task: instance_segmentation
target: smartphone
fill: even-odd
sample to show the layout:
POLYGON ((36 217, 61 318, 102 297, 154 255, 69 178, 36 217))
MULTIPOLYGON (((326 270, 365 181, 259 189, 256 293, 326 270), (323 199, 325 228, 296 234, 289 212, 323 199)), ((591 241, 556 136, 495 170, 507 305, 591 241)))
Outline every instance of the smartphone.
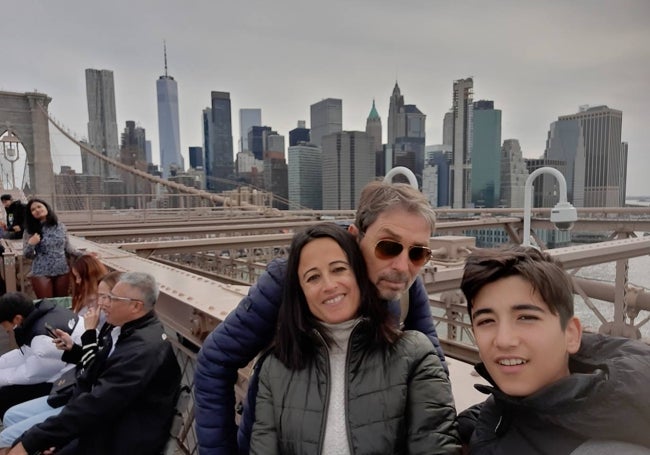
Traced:
POLYGON ((49 335, 53 338, 58 338, 58 336, 55 331, 55 330, 50 324, 46 322, 44 325, 45 328, 49 335))

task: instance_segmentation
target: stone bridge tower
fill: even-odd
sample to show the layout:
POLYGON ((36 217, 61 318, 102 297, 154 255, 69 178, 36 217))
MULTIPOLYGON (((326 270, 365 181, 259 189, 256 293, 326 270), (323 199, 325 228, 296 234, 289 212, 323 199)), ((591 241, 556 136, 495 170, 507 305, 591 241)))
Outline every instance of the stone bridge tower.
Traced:
POLYGON ((29 174, 30 186, 30 192, 54 201, 55 190, 53 164, 50 149, 49 123, 46 112, 52 99, 45 94, 34 92, 19 93, 0 91, 0 136, 11 130, 20 141, 22 146, 26 152, 27 167, 29 174), (44 108, 40 109, 39 104, 44 108))

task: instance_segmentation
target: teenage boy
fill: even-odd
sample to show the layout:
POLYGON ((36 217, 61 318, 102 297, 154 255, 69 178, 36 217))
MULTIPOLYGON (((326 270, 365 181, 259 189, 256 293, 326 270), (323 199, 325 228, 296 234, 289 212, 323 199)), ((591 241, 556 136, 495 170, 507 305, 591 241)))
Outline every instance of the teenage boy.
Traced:
POLYGON ((641 342, 592 334, 583 334, 579 320, 574 315, 571 279, 558 262, 549 255, 532 248, 513 247, 501 250, 476 250, 468 257, 461 286, 466 298, 473 331, 482 361, 475 369, 495 387, 475 386, 480 390, 491 395, 474 415, 472 409, 460 417, 461 421, 472 415, 476 418, 469 443, 471 454, 555 454, 584 453, 585 447, 621 447, 620 441, 650 448, 650 347, 641 342))
MULTIPOLYGON (((254 412, 245 413, 247 420, 241 423, 238 448, 234 410, 235 406, 234 389, 238 369, 247 365, 259 352, 270 344, 274 336, 286 271, 286 260, 274 260, 234 311, 206 338, 198 357, 195 380, 196 427, 201 455, 213 455, 247 453, 248 438, 254 412)), ((404 324, 405 328, 422 332, 429 337, 436 348, 444 368, 447 369, 433 322, 427 293, 421 280, 417 278, 422 267, 430 257, 429 240, 435 228, 435 214, 424 194, 406 184, 393 184, 376 181, 365 186, 361 194, 354 224, 348 230, 357 237, 371 279, 383 299, 390 301, 396 313, 400 312, 399 298, 404 294, 408 295, 409 304, 404 324)), ((254 376, 249 383, 249 406, 254 410, 256 384, 254 376)))

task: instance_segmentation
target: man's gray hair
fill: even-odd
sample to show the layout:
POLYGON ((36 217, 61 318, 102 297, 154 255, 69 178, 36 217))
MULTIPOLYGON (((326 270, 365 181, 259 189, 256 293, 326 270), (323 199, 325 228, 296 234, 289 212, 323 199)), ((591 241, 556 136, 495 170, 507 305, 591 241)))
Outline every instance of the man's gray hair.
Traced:
POLYGON ((121 275, 118 282, 126 284, 136 289, 140 292, 146 308, 152 308, 156 302, 159 295, 159 287, 154 277, 148 273, 138 272, 128 272, 121 275))
POLYGON ((408 184, 400 183, 389 183, 381 181, 373 181, 368 184, 362 189, 356 213, 355 224, 361 233, 365 233, 369 227, 373 224, 382 213, 386 211, 399 208, 408 212, 421 215, 430 225, 432 235, 435 229, 435 213, 424 194, 419 191, 408 184))

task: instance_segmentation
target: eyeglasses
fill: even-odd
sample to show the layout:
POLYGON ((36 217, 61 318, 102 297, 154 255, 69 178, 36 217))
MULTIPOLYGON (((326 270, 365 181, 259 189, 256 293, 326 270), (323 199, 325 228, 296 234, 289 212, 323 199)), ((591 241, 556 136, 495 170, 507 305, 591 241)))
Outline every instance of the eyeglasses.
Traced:
POLYGON ((136 299, 125 297, 121 297, 111 294, 106 295, 111 302, 115 301, 126 302, 142 302, 142 300, 140 299, 136 299))
MULTIPOLYGON (((402 243, 391 240, 379 240, 375 246, 375 256, 379 259, 390 259, 400 255, 405 247, 402 243)), ((422 266, 430 259, 432 252, 430 248, 419 245, 412 245, 408 247, 408 256, 410 261, 416 266, 422 266)))

